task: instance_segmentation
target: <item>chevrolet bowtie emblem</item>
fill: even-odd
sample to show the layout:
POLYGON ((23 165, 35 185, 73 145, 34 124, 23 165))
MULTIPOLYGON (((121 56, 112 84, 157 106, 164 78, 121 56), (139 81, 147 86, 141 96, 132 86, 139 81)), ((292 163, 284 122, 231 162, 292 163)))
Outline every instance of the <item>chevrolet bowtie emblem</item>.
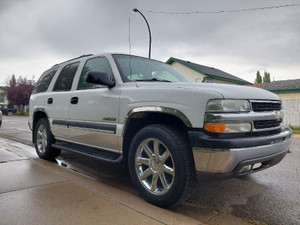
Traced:
POLYGON ((276 113, 275 111, 275 120, 280 121, 282 119, 283 115, 282 116, 281 112, 277 111, 276 113))

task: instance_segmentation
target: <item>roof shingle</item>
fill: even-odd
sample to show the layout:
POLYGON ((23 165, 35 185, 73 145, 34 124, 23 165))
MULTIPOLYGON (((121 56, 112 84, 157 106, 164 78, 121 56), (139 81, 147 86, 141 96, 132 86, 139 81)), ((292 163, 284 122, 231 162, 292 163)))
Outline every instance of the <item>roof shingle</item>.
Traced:
POLYGON ((287 91, 296 91, 300 92, 300 79, 294 79, 292 80, 288 80, 274 81, 264 86, 263 89, 265 89, 271 91, 276 91, 280 92, 287 91))

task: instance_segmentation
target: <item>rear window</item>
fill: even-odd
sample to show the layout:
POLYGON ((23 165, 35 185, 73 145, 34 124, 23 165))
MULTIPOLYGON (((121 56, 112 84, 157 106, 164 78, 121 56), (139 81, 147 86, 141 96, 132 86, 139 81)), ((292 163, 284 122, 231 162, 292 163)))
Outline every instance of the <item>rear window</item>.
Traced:
POLYGON ((41 92, 46 92, 54 76, 58 69, 59 68, 51 68, 51 69, 44 72, 39 79, 32 93, 32 94, 43 93, 41 92))

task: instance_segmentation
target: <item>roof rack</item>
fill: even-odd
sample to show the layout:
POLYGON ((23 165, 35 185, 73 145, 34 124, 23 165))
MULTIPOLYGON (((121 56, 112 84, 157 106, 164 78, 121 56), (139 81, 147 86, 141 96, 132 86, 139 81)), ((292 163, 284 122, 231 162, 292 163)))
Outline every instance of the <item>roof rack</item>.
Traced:
POLYGON ((87 55, 82 55, 78 57, 74 58, 71 59, 57 64, 53 65, 52 67, 58 66, 59 65, 73 60, 78 59, 85 57, 91 56, 94 54, 85 54, 87 55))

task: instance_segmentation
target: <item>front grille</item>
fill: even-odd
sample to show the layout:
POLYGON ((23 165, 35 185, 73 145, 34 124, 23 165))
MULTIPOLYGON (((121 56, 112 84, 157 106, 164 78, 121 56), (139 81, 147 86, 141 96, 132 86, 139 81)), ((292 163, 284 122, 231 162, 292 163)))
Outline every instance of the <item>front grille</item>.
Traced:
POLYGON ((252 108, 254 112, 273 111, 277 111, 281 110, 281 103, 279 102, 252 102, 251 105, 252 103, 252 108))
POLYGON ((256 121, 252 122, 254 123, 254 128, 258 130, 261 129, 265 129, 279 127, 282 121, 283 120, 265 120, 263 121, 256 121))

